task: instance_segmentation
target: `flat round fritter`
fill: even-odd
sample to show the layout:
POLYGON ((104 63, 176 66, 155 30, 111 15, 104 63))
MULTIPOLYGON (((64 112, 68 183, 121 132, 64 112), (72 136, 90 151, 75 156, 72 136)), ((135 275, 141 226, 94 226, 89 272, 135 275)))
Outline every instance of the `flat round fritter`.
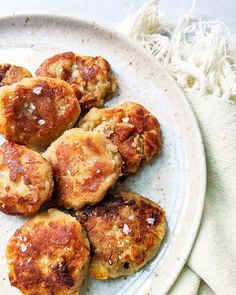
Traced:
POLYGON ((77 217, 87 233, 88 238, 91 244, 92 252, 92 256, 89 270, 92 277, 103 280, 131 274, 138 270, 142 267, 155 256, 166 233, 166 227, 165 214, 162 208, 153 202, 132 192, 121 192, 114 194, 110 194, 103 199, 102 202, 92 207, 87 207, 82 211, 77 211, 77 217))
POLYGON ((11 285, 19 289, 24 295, 67 295, 78 294, 78 291, 82 284, 86 275, 90 256, 90 249, 89 242, 79 222, 74 218, 67 214, 55 209, 50 209, 46 212, 38 215, 27 222, 17 230, 8 243, 6 254, 9 268, 9 277, 11 285))
POLYGON ((9 142, 4 142, 0 147, 0 211, 12 215, 28 215, 36 212, 41 206, 43 204, 49 200, 51 196, 53 187, 53 175, 51 166, 40 154, 22 146, 9 142))
POLYGON ((142 161, 148 161, 152 159, 154 155, 159 155, 161 151, 161 134, 160 125, 157 119, 148 111, 142 106, 136 103, 128 102, 121 105, 102 109, 93 108, 83 117, 78 126, 86 130, 90 130, 105 133, 107 137, 111 139, 113 143, 117 146, 125 164, 125 174, 133 173, 137 171, 142 161))
POLYGON ((67 131, 46 150, 44 157, 52 164, 56 184, 58 203, 61 206, 67 209, 71 208, 76 210, 87 204, 95 204, 101 200, 109 189, 114 185, 121 174, 121 170, 122 162, 116 146, 102 133, 87 131, 77 128, 75 128, 67 131))
POLYGON ((116 83, 111 71, 109 63, 102 57, 79 56, 72 52, 65 52, 54 56, 45 60, 36 71, 36 75, 62 79, 66 81, 72 85, 78 98, 82 108, 85 110, 95 106, 102 106, 104 103, 104 98, 110 93, 114 92, 116 88, 116 83))
POLYGON ((22 144, 31 147, 43 147, 47 146, 58 137, 67 129, 71 128, 75 123, 80 113, 80 106, 72 88, 69 84, 61 80, 49 78, 38 77, 25 79, 10 86, 5 86, 0 88, 0 132, 8 139, 14 142, 22 144))
POLYGON ((9 64, 0 64, 0 87, 10 85, 14 83, 18 82, 25 78, 31 78, 32 76, 31 74, 26 68, 9 64))

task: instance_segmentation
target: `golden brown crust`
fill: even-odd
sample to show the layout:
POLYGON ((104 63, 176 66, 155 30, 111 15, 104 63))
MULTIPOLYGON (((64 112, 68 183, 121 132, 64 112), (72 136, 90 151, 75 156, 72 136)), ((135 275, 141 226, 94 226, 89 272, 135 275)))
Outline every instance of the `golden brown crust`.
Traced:
POLYGON ((77 211, 77 217, 86 231, 92 247, 92 256, 89 270, 91 275, 97 279, 103 279, 113 278, 125 275, 130 275, 142 267, 155 256, 166 233, 165 213, 161 207, 151 201, 132 192, 122 192, 114 194, 110 194, 103 199, 103 201, 95 206, 86 208, 82 211, 77 211))
POLYGON ((36 216, 27 222, 17 230, 8 243, 6 254, 9 268, 9 278, 12 285, 21 290, 24 295, 58 295, 77 294, 77 293, 85 278, 90 257, 90 249, 89 242, 79 222, 74 218, 67 214, 61 212, 55 209, 51 209, 46 212, 36 216))
POLYGON ((137 171, 142 161, 148 161, 152 159, 154 155, 159 155, 161 151, 161 134, 160 125, 157 119, 141 105, 129 102, 119 106, 100 109, 93 108, 83 117, 78 126, 86 130, 92 130, 105 133, 107 137, 111 139, 114 144, 116 144, 125 164, 125 173, 133 173, 137 171))
POLYGON ((116 83, 111 71, 109 63, 102 57, 79 56, 72 52, 65 52, 54 56, 45 60, 36 71, 36 75, 62 79, 71 84, 76 94, 83 109, 89 109, 95 106, 102 106, 104 102, 104 98, 110 93, 114 92, 116 88, 116 83))
POLYGON ((18 82, 25 78, 31 78, 32 76, 31 74, 26 68, 13 65, 9 64, 0 64, 0 87, 10 85, 14 83, 18 82))
POLYGON ((64 133, 58 140, 51 144, 51 145, 44 154, 44 156, 52 165, 57 186, 58 204, 67 209, 71 208, 76 210, 87 204, 94 204, 100 201, 108 190, 113 186, 121 174, 121 170, 122 162, 116 146, 102 133, 86 131, 78 128, 74 128, 64 133))
POLYGON ((5 142, 0 147, 0 211, 12 215, 27 215, 35 213, 41 206, 43 204, 50 200, 53 188, 53 176, 52 169, 49 163, 38 153, 28 149, 28 148, 9 142, 5 142))
POLYGON ((77 99, 70 85, 63 81, 55 79, 38 77, 34 78, 25 79, 18 83, 0 88, 0 132, 8 139, 17 143, 23 144, 30 147, 43 147, 47 146, 67 129, 72 127, 76 121, 80 113, 80 107, 77 99))

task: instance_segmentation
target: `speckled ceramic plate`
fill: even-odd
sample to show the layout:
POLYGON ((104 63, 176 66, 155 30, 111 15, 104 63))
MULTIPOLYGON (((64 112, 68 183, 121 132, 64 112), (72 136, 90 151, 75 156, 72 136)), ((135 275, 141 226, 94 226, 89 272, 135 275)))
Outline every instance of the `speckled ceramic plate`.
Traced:
MULTIPOLYGON (((88 22, 65 17, 49 16, 20 16, 0 19, 0 62, 11 63, 27 67, 33 72, 44 59, 59 52, 72 51, 85 55, 102 55, 110 62, 119 82, 119 93, 107 104, 114 105, 127 101, 134 101, 142 104, 158 117, 162 127, 164 142, 162 156, 143 166, 139 172, 122 183, 124 187, 148 197, 161 205, 166 211, 168 226, 168 234, 158 254, 153 261, 134 275, 129 277, 101 282, 89 279, 86 282, 81 293, 101 295, 112 294, 134 294, 166 294, 178 276, 189 254, 195 239, 201 218, 204 200, 206 174, 204 152, 200 133, 193 113, 185 97, 174 81, 162 66, 137 45, 118 33, 88 22)), ((7 241, 17 227, 25 221, 21 218, 8 216, 0 213, 0 293, 6 295, 19 294, 18 290, 10 286, 7 275, 6 261, 4 254, 7 241)))

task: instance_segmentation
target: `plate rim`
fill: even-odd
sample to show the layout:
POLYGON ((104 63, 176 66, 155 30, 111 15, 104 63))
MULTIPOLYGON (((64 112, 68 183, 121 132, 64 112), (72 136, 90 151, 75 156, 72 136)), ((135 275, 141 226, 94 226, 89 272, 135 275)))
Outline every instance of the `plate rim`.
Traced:
POLYGON ((199 167, 201 171, 201 177, 199 187, 199 192, 200 192, 195 212, 195 217, 191 221, 191 231, 188 235, 188 241, 184 244, 185 250, 181 251, 184 258, 175 261, 174 275, 172 271, 172 274, 168 281, 165 282, 166 286, 164 286, 160 294, 166 294, 174 284, 178 278, 192 250, 197 237, 202 219, 205 200, 205 196, 207 181, 207 174, 206 157, 203 140, 197 119, 189 101, 183 91, 179 86, 176 81, 160 62, 156 59, 136 41, 130 38, 123 33, 118 31, 115 29, 84 18, 60 14, 51 14, 22 13, 3 16, 0 17, 0 26, 3 21, 26 21, 34 19, 47 20, 70 22, 72 21, 78 24, 82 24, 90 27, 94 30, 95 28, 108 34, 115 35, 117 39, 123 40, 130 46, 134 48, 155 64, 156 69, 160 68, 168 79, 174 84, 176 89, 181 97, 189 116, 191 117, 191 123, 194 127, 195 139, 198 143, 197 148, 199 152, 198 160, 200 160, 199 167))

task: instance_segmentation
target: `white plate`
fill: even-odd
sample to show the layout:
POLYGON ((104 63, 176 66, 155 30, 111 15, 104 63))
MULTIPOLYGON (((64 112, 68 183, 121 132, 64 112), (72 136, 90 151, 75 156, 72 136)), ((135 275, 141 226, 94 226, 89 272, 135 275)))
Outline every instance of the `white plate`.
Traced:
MULTIPOLYGON (((191 249, 200 223, 204 201, 206 174, 204 152, 201 138, 195 118, 185 97, 174 81, 162 66, 137 45, 118 33, 88 22, 65 17, 49 16, 19 16, 0 19, 0 62, 7 62, 27 67, 33 72, 44 59, 59 52, 72 51, 86 55, 102 55, 110 62, 114 71, 118 77, 120 89, 120 95, 109 101, 108 105, 114 105, 127 101, 134 101, 142 104, 158 118, 162 127, 164 142, 162 155, 143 167, 138 174, 128 178, 122 185, 159 203, 166 211, 168 226, 168 234, 156 258, 140 271, 131 277, 101 282, 88 279, 81 293, 101 295, 112 294, 165 294, 169 289, 176 279, 186 261, 191 249)), ((18 226, 24 222, 23 218, 7 216, 1 213, 0 218, 0 286, 1 294, 18 294, 17 290, 9 285, 4 254, 7 241, 18 226)))

